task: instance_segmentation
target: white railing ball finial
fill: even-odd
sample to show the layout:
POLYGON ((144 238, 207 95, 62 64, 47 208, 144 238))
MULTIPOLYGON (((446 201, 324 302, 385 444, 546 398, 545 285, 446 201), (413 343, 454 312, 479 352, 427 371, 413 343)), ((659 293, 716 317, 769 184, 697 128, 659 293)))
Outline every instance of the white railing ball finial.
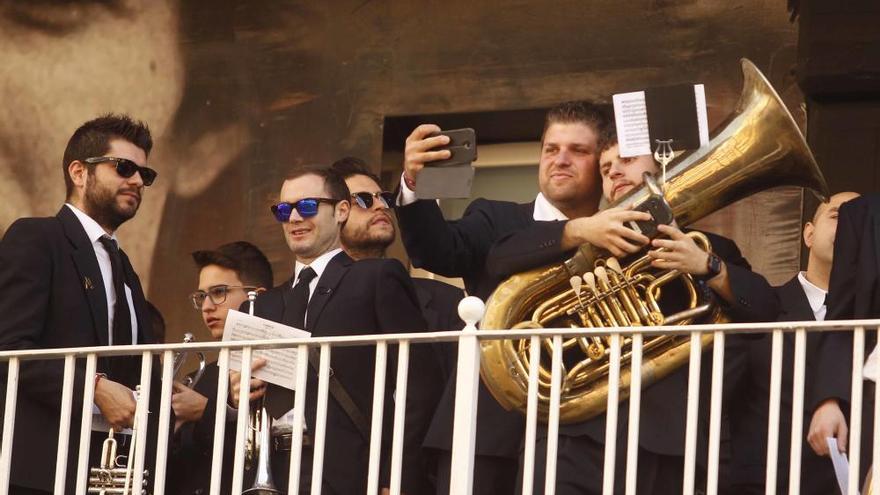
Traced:
POLYGON ((466 328, 470 328, 475 329, 477 323, 483 318, 485 311, 485 303, 480 299, 473 296, 468 296, 461 300, 458 306, 458 312, 460 317, 466 324, 466 328))

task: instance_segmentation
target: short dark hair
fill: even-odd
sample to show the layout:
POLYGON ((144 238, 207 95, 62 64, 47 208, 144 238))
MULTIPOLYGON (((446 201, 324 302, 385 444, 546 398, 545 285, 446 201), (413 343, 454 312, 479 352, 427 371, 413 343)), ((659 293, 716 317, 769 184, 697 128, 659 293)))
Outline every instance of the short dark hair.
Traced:
POLYGON ((110 147, 110 141, 114 139, 122 139, 135 145, 149 155, 153 144, 151 134, 147 125, 141 121, 136 121, 127 115, 107 114, 82 124, 73 134, 69 140, 64 153, 62 167, 66 189, 67 199, 69 199, 73 189, 73 182, 68 173, 68 166, 74 161, 83 161, 88 158, 100 156, 106 153, 110 147))
POLYGON ((296 169, 287 176, 286 180, 292 180, 307 175, 315 175, 323 179, 325 188, 329 195, 330 199, 334 199, 342 201, 350 201, 350 192, 341 174, 330 167, 319 165, 309 165, 296 169))
POLYGON ((151 327, 151 333, 155 343, 165 343, 166 329, 166 323, 164 318, 159 309, 150 301, 146 301, 151 327))
POLYGON ((599 135, 603 132, 605 127, 609 125, 610 119, 607 112, 601 107, 590 102, 580 101, 569 101, 560 103, 548 110, 545 119, 544 127, 542 133, 542 142, 547 130, 551 124, 558 123, 581 123, 590 127, 599 135))
POLYGON ((199 269, 213 264, 236 272, 242 283, 260 288, 271 288, 273 284, 273 278, 272 267, 264 253, 254 245, 245 241, 237 241, 222 245, 213 250, 202 250, 193 252, 192 257, 199 269))
POLYGON ((618 143, 618 138, 616 132, 616 128, 613 121, 612 121, 601 130, 598 135, 597 152, 600 154, 618 143))
POLYGON ((331 165, 331 169, 338 173, 344 180, 356 175, 362 175, 369 178, 381 186, 381 180, 376 174, 369 170, 367 163, 360 158, 348 156, 338 160, 331 165))

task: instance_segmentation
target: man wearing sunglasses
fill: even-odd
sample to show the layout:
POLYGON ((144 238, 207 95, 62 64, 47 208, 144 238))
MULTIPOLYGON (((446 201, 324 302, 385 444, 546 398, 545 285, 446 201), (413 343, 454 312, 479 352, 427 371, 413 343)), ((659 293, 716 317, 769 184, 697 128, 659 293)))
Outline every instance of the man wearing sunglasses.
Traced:
MULTIPOLYGON (((213 250, 194 251, 191 256, 199 270, 199 288, 190 295, 190 304, 199 311, 211 337, 221 341, 228 311, 239 307, 247 301, 247 292, 253 290, 261 293, 273 284, 271 264, 261 250, 249 242, 239 241, 222 245, 213 250)), ((219 369, 215 361, 208 364, 199 382, 191 389, 175 381, 172 404, 178 423, 183 423, 176 433, 172 458, 169 465, 173 470, 166 487, 169 493, 183 495, 208 492, 210 488, 215 420, 217 387, 219 369)), ((223 477, 221 481, 221 493, 229 493, 231 489, 233 449, 226 449, 224 456, 223 477)), ((227 426, 225 445, 235 445, 235 426, 227 426)), ((234 422, 235 415, 229 415, 227 419, 234 422)))
MULTIPOLYGON (((271 208, 294 258, 294 278, 258 296, 255 305, 255 315, 308 331, 314 336, 373 334, 424 331, 426 327, 408 274, 399 261, 392 259, 364 259, 356 262, 341 250, 340 233, 350 214, 350 192, 340 176, 328 168, 309 167, 294 172, 283 184, 278 202, 271 208)), ((322 483, 322 493, 362 493, 366 491, 370 415, 372 404, 375 351, 372 346, 333 347, 330 364, 332 371, 324 452, 314 453, 310 447, 304 449, 301 467, 301 493, 309 490, 311 483, 322 483), (322 480, 310 480, 311 462, 314 455, 321 455, 324 461, 322 480)), ((437 368, 431 365, 431 351, 426 345, 413 345, 410 350, 409 385, 407 389, 402 491, 411 494, 422 493, 423 463, 419 449, 435 402, 432 396, 439 378, 437 368)), ((385 389, 385 404, 380 486, 389 487, 390 426, 393 417, 394 391, 393 373, 388 373, 385 389)), ((315 431, 317 392, 316 356, 311 356, 306 389, 306 446, 311 443, 310 433, 315 431)), ((269 412, 277 419, 293 406, 293 394, 269 384, 266 400, 269 412)), ((285 486, 286 469, 272 471, 279 486, 285 486)), ((231 382, 232 403, 237 404, 238 386, 235 379, 231 382)), ((396 350, 389 350, 389 369, 395 369, 396 350)))
MULTIPOLYGON (((341 174, 350 190, 353 203, 349 217, 341 233, 341 241, 344 250, 354 259, 385 258, 388 247, 395 241, 396 233, 391 216, 391 207, 394 203, 393 193, 382 191, 379 178, 368 169, 365 162, 356 157, 346 157, 334 163, 331 167, 341 174)), ((457 306, 465 295, 461 289, 441 281, 422 278, 412 278, 422 311, 430 331, 458 330, 464 326, 457 313, 457 306)), ((441 461, 451 454, 451 435, 447 435, 446 423, 452 424, 451 408, 443 408, 435 415, 427 432, 424 446, 432 451, 434 459, 430 460, 430 478, 444 478, 434 474, 438 467, 449 465, 441 461)), ((455 347, 448 343, 432 344, 436 363, 440 367, 444 387, 436 391, 438 401, 447 401, 451 404, 454 391, 454 380, 450 380, 455 359, 455 347)))
MULTIPOLYGON (((126 116, 108 115, 89 121, 77 129, 70 139, 61 162, 68 199, 55 217, 19 219, 11 225, 0 244, 0 314, 0 350, 118 345, 153 342, 150 318, 139 279, 116 240, 116 230, 138 212, 145 189, 157 175, 145 165, 153 143, 147 126, 126 116)), ((22 362, 20 370, 11 473, 12 493, 49 493, 54 487, 54 470, 45 470, 46 459, 55 459, 58 440, 64 366, 62 360, 22 362)), ((83 366, 76 367, 73 404, 81 403, 85 386, 95 386, 92 426, 90 466, 98 465, 101 444, 111 426, 118 432, 132 425, 136 405, 133 391, 139 382, 141 357, 123 357, 98 359, 96 375, 85 376, 83 366)), ((79 443, 80 407, 73 407, 69 438, 74 451, 79 443)), ((68 461, 65 493, 73 493, 77 475, 75 465, 77 456, 71 454, 68 461)), ((148 449, 155 447, 156 414, 150 416, 148 449)), ((130 445, 127 435, 116 435, 123 456, 130 445)), ((158 387, 152 387, 151 410, 158 410, 158 387)), ((147 453, 148 465, 156 458, 147 453)), ((4 395, 6 377, 2 379, 4 395)))

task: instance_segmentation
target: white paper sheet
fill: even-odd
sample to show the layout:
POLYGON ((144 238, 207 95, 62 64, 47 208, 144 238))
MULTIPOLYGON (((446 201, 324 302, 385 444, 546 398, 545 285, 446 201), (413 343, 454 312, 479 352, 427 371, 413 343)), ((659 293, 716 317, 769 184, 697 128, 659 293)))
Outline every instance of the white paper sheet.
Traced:
MULTIPOLYGON (((288 338, 302 338, 311 336, 308 332, 275 322, 233 310, 229 310, 225 324, 223 337, 223 341, 257 340, 288 338)), ((285 349, 262 349, 253 351, 253 358, 264 358, 267 362, 266 366, 254 372, 252 377, 295 391, 296 376, 297 348, 287 348, 285 349)), ((241 371, 241 351, 230 352, 229 369, 241 371)))
POLYGON ((629 157, 649 154, 653 153, 650 140, 645 95, 645 91, 640 91, 612 95, 619 148, 619 156, 624 157, 629 157))
POLYGON ((839 487, 842 495, 847 495, 848 491, 848 479, 849 463, 846 454, 839 452, 837 445, 837 440, 833 437, 827 437, 826 440, 830 453, 831 460, 839 487))
POLYGON ((878 360, 880 360, 880 356, 878 356, 878 346, 875 347, 868 357, 863 368, 863 377, 865 379, 877 382, 880 372, 878 360))

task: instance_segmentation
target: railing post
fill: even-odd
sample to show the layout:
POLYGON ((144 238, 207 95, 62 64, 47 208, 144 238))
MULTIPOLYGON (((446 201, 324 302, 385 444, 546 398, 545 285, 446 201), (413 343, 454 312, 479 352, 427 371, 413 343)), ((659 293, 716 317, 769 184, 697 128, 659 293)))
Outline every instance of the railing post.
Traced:
POLYGON ((479 341, 476 335, 476 323, 481 320, 485 310, 483 302, 475 297, 466 297, 458 304, 459 315, 466 324, 459 339, 453 435, 453 444, 450 487, 450 493, 461 494, 468 494, 472 492, 479 374, 480 354, 479 341))
POLYGON ((696 452, 697 440, 700 384, 702 351, 702 335, 698 332, 691 332, 690 339, 690 347, 689 370, 686 413, 685 457, 683 479, 683 495, 693 495, 695 491, 696 452))
POLYGON ((851 406, 850 421, 849 456, 850 464, 848 476, 848 495, 856 495, 859 491, 860 458, 862 426, 863 383, 862 372, 865 356, 865 332, 864 327, 856 327, 853 331, 853 348, 851 406))
POLYGON ((72 420, 72 400, 74 384, 75 358, 73 354, 65 355, 65 361, 59 430, 59 440, 56 461, 55 482, 54 493, 60 495, 64 494, 67 475, 70 425, 72 420))
POLYGON ((4 418, 2 444, 0 447, 0 492, 4 495, 8 493, 10 479, 13 439, 19 371, 19 358, 10 358, 8 365, 6 402, 4 412, 4 418))

